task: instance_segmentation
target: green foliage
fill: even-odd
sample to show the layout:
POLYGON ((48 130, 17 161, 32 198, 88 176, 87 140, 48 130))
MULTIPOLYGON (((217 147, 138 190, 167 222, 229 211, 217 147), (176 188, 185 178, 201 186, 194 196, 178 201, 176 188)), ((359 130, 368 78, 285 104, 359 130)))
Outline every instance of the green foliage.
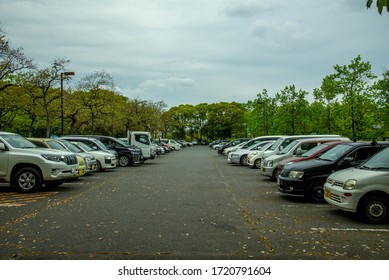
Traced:
MULTIPOLYGON (((384 8, 385 6, 386 8, 386 9, 389 13, 389 4, 388 0, 376 0, 376 5, 378 9, 379 14, 381 14, 381 16, 384 8)), ((369 8, 370 8, 373 3, 373 0, 368 0, 366 4, 368 9, 369 8)))

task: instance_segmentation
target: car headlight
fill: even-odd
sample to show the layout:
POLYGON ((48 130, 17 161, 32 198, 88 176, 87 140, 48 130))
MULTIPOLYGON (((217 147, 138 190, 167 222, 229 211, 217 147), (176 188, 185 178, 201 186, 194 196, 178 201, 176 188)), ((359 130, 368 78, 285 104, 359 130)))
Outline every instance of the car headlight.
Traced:
POLYGON ((301 179, 303 177, 304 173, 303 171, 290 171, 288 177, 290 178, 294 178, 301 179))
POLYGON ((51 161, 60 162, 60 161, 64 161, 63 156, 50 154, 41 154, 41 156, 47 160, 51 161))
POLYGON ((266 164, 267 167, 272 167, 273 165, 273 161, 271 160, 269 160, 266 164))
POLYGON ((258 152, 252 152, 252 154, 253 156, 258 154, 258 152))
POLYGON ((357 182, 355 179, 349 179, 351 180, 347 180, 343 185, 343 189, 346 190, 351 190, 355 189, 357 182))

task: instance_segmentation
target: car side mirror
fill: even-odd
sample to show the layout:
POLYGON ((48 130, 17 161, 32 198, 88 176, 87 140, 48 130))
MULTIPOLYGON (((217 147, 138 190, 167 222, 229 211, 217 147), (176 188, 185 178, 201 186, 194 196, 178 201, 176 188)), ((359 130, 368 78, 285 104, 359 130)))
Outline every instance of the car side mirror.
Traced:
POLYGON ((345 165, 350 165, 350 163, 354 160, 353 157, 345 157, 343 160, 342 164, 345 165))
POLYGON ((299 156, 299 155, 303 154, 303 150, 296 150, 294 153, 295 156, 299 156))
POLYGON ((4 143, 0 143, 0 150, 4 150, 2 151, 6 150, 5 144, 4 143))

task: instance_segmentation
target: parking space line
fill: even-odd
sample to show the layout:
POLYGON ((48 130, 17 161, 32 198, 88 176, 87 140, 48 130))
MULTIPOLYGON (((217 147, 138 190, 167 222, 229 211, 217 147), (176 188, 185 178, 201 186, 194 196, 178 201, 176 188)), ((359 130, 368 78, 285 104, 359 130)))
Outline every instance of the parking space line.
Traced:
POLYGON ((362 232, 389 232, 389 229, 384 229, 374 228, 370 229, 366 228, 311 228, 311 230, 316 231, 323 231, 321 232, 328 231, 341 231, 362 232))
POLYGON ((24 194, 20 194, 16 192, 10 192, 12 193, 7 192, 9 193, 4 193, 0 194, 0 207, 18 207, 26 205, 26 203, 34 202, 38 200, 44 199, 58 193, 59 192, 54 192, 44 193, 46 192, 38 193, 24 194))

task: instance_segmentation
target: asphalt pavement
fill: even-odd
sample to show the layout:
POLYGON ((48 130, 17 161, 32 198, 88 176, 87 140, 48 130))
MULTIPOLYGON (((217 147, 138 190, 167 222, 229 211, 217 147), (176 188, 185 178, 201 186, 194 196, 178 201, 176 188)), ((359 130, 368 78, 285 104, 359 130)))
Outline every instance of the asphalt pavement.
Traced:
POLYGON ((370 260, 389 259, 389 225, 371 225, 360 222, 353 215, 337 210, 326 204, 317 204, 283 196, 277 189, 276 183, 259 174, 259 170, 227 163, 226 157, 205 146, 194 146, 167 154, 143 164, 127 167, 119 167, 114 170, 93 174, 65 184, 60 187, 33 194, 18 194, 4 184, 0 186, 0 258, 4 260, 11 259, 62 259, 88 260, 153 259, 205 260, 210 259, 262 259, 266 260, 311 259, 327 260, 332 259, 370 260))

